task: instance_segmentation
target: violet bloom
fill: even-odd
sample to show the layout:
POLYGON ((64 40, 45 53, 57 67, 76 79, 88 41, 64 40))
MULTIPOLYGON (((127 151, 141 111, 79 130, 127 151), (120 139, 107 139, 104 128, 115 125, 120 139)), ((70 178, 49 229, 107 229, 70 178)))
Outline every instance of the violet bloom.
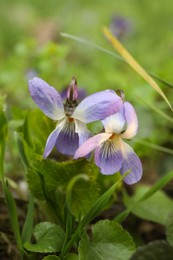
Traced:
POLYGON ((95 160, 95 164, 99 167, 102 174, 108 175, 113 174, 119 171, 123 174, 130 170, 130 173, 125 177, 124 181, 128 184, 133 184, 137 182, 141 179, 142 175, 142 166, 140 161, 138 157, 130 146, 121 139, 123 138, 130 139, 136 135, 138 128, 138 121, 137 116, 133 107, 129 102, 124 102, 124 104, 119 112, 106 118, 107 119, 102 120, 105 129, 105 133, 101 133, 94 136, 87 140, 76 152, 74 156, 75 159, 85 156, 93 150, 95 150, 94 155, 95 160))
POLYGON ((79 105, 77 101, 78 96, 78 92, 77 83, 75 78, 73 78, 68 88, 67 93, 67 99, 64 105, 60 95, 53 87, 49 86, 46 82, 39 78, 36 77, 29 81, 29 88, 31 96, 40 109, 50 118, 58 122, 55 129, 49 136, 47 140, 44 152, 44 159, 49 155, 55 145, 60 153, 68 155, 73 155, 79 146, 80 146, 91 136, 91 132, 87 129, 86 124, 94 121, 101 120, 112 114, 113 114, 119 111, 122 105, 122 100, 114 91, 110 90, 101 91, 86 97, 79 105))

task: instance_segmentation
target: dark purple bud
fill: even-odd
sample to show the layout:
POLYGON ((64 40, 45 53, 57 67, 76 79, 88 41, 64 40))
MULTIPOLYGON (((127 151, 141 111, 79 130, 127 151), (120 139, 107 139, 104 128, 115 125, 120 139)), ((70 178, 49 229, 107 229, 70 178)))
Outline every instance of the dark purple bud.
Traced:
POLYGON ((77 81, 75 77, 73 77, 71 82, 67 90, 67 99, 70 103, 71 102, 77 101, 78 95, 77 81))

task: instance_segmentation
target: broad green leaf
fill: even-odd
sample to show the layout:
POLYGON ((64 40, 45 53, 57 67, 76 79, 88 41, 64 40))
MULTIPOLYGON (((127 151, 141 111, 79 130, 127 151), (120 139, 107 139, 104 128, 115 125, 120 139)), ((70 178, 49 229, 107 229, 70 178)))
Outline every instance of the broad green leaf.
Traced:
POLYGON ((98 187, 95 182, 91 181, 88 175, 84 174, 80 174, 75 176, 74 176, 70 181, 67 187, 67 193, 66 197, 68 205, 69 210, 70 208, 71 213, 77 217, 86 215, 86 214, 90 209, 91 208, 98 197, 98 187))
POLYGON ((173 211, 171 211, 167 218, 166 225, 166 234, 167 240, 172 247, 173 245, 173 211))
POLYGON ((113 35, 107 27, 104 27, 103 30, 104 35, 105 35, 115 49, 124 59, 142 78, 152 86, 154 90, 158 92, 166 102, 172 110, 173 110, 173 109, 170 103, 165 95, 161 89, 151 76, 143 69, 131 55, 118 40, 115 35, 113 35))
POLYGON ((173 258, 173 247, 169 245, 169 244, 164 241, 155 241, 151 243, 149 243, 149 244, 139 248, 133 255, 130 259, 131 260, 172 260, 173 258))
POLYGON ((58 252, 60 251, 64 241, 65 235, 64 231, 63 230, 60 226, 53 223, 47 222, 42 222, 38 224, 37 224, 34 229, 34 235, 36 239, 36 243, 34 244, 33 244, 26 242, 24 245, 24 246, 27 250, 32 252, 49 253, 53 253, 58 252))
POLYGON ((44 199, 44 193, 42 189, 42 184, 40 179, 40 175, 42 176, 46 190, 49 192, 55 191, 58 188, 63 188, 63 189, 67 186, 69 181, 75 176, 82 173, 88 173, 90 168, 89 167, 89 163, 84 159, 71 161, 63 162, 59 163, 52 160, 33 159, 33 162, 28 171, 27 177, 30 189, 36 198, 40 199, 44 199))
POLYGON ((79 256, 75 254, 71 253, 67 254, 63 259, 64 260, 79 260, 79 256))
POLYGON ((166 175, 159 179, 153 186, 146 190, 147 191, 143 194, 140 195, 142 196, 137 198, 139 199, 134 199, 136 200, 132 203, 131 203, 129 207, 117 216, 116 216, 115 220, 119 222, 121 222, 127 217, 134 207, 138 207, 137 206, 140 202, 145 200, 149 198, 153 195, 158 191, 162 189, 167 183, 173 179, 173 172, 171 171, 166 175))
POLYGON ((79 259, 86 260, 92 260, 90 259, 99 260, 104 260, 102 259, 111 260, 128 260, 129 258, 135 250, 135 245, 132 238, 127 231, 122 228, 117 222, 113 221, 106 220, 102 220, 92 226, 92 231, 93 237, 91 241, 89 240, 88 236, 84 233, 80 242, 79 249, 79 259))
POLYGON ((145 199, 146 200, 141 200, 141 198, 145 195, 146 195, 149 190, 149 187, 145 186, 138 186, 135 191, 135 194, 131 197, 130 197, 126 194, 124 198, 124 202, 127 208, 130 208, 132 213, 136 215, 141 218, 159 223, 165 225, 167 220, 168 215, 173 207, 173 201, 162 191, 158 191, 153 195, 152 196, 145 199), (139 201, 141 202, 139 203, 135 203, 139 201))

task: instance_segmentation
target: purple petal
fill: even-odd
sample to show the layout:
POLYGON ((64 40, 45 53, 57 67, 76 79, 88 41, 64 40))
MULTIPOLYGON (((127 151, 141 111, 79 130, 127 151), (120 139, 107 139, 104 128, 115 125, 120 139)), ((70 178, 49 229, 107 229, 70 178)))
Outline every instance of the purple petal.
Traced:
POLYGON ((122 143, 122 148, 123 162, 122 166, 120 170, 120 173, 123 174, 127 172, 129 170, 131 170, 131 172, 125 177, 124 181, 128 184, 133 184, 137 182, 141 179, 143 170, 142 169, 142 165, 140 160, 134 151, 127 143, 123 142, 122 143))
POLYGON ((73 156, 75 152, 79 146, 79 139, 78 135, 75 131, 75 121, 69 122, 71 121, 66 121, 63 128, 59 134, 59 135, 56 142, 56 147, 57 149, 60 153, 68 155, 73 156))
POLYGON ((122 106, 119 112, 108 117, 103 120, 102 121, 103 124, 105 129, 105 132, 110 132, 118 134, 120 134, 123 130, 126 124, 125 115, 125 111, 124 106, 122 106))
POLYGON ((94 121, 101 120, 119 111, 122 105, 122 101, 121 99, 114 91, 110 90, 106 90, 104 91, 98 92, 87 97, 77 106, 73 114, 73 117, 85 123, 89 123, 94 121))
POLYGON ((101 173, 105 175, 111 175, 119 171, 122 165, 122 156, 121 151, 119 148, 118 144, 111 140, 107 140, 99 147, 95 149, 95 161, 96 165, 100 168, 101 173))
POLYGON ((87 140, 84 144, 80 146, 76 152, 75 151, 74 159, 78 159, 77 158, 86 156, 88 154, 97 147, 111 136, 111 134, 103 133, 96 135, 87 140))
POLYGON ((78 120, 75 120, 75 132, 78 134, 79 138, 79 146, 80 146, 87 140, 92 136, 92 134, 87 128, 85 124, 78 120))
POLYGON ((127 124, 127 128, 125 132, 122 134, 122 138, 129 139, 133 138, 136 134, 138 130, 138 120, 134 107, 128 102, 124 102, 125 112, 125 116, 127 124))
POLYGON ((57 91, 52 87, 48 85, 45 81, 39 78, 35 77, 31 80, 29 80, 29 88, 31 96, 39 108, 50 118, 54 120, 61 120, 65 116, 63 104, 61 98, 61 97, 57 91))
POLYGON ((58 137, 64 125, 66 120, 63 120, 56 128, 49 136, 47 140, 44 152, 44 158, 47 158, 49 154, 50 154, 56 143, 58 137))

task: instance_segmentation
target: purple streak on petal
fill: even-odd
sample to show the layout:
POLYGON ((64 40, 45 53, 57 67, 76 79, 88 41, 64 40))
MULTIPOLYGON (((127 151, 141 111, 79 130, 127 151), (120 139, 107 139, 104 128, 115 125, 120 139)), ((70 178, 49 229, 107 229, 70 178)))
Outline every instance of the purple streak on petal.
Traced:
POLYGON ((135 183, 139 181, 141 179, 143 170, 142 169, 142 165, 140 160, 134 151, 127 143, 123 142, 122 141, 122 146, 123 162, 122 166, 120 170, 120 173, 123 174, 127 172, 128 170, 132 170, 131 171, 125 178, 124 181, 128 184, 130 185, 135 183))
POLYGON ((106 90, 104 91, 98 92, 87 97, 77 106, 73 114, 73 117, 85 123, 89 123, 94 121, 101 120, 112 114, 113 114, 119 111, 122 105, 122 101, 121 99, 114 91, 110 90, 106 90))
POLYGON ((95 161, 96 165, 100 168, 101 173, 105 175, 111 175, 119 171, 122 165, 122 156, 121 151, 118 146, 116 146, 115 142, 114 142, 110 140, 106 140, 101 146, 96 148, 95 151, 94 158, 95 156, 95 161))
POLYGON ((123 130, 126 124, 125 115, 125 113, 124 106, 122 106, 119 112, 108 117, 103 120, 102 121, 103 124, 105 129, 105 132, 110 132, 118 134, 120 134, 123 130))
POLYGON ((59 94, 54 88, 50 86, 43 80, 39 78, 36 77, 31 80, 29 80, 29 88, 31 96, 40 109, 50 118, 54 120, 60 120, 65 116, 63 104, 61 98, 59 94))
POLYGON ((66 121, 66 122, 57 139, 56 143, 56 147, 57 149, 60 153, 68 155, 73 156, 75 152, 79 146, 79 138, 77 133, 75 133, 75 124, 74 120, 73 122, 66 121))
POLYGON ((78 134, 79 138, 79 146, 80 146, 87 140, 92 136, 92 133, 89 131, 84 123, 78 120, 75 120, 75 132, 78 134))
POLYGON ((138 120, 134 107, 128 102, 124 102, 125 112, 125 116, 127 124, 127 128, 125 132, 122 134, 122 138, 129 139, 133 138, 136 134, 138 130, 138 120))
POLYGON ((83 145, 79 147, 77 151, 75 152, 74 159, 75 159, 86 156, 88 154, 97 147, 103 142, 108 139, 111 135, 112 134, 102 133, 97 135, 96 135, 87 140, 83 145))
POLYGON ((62 129, 65 120, 63 120, 58 126, 49 136, 47 140, 44 152, 44 158, 47 158, 48 156, 51 152, 55 145, 59 134, 62 129))

